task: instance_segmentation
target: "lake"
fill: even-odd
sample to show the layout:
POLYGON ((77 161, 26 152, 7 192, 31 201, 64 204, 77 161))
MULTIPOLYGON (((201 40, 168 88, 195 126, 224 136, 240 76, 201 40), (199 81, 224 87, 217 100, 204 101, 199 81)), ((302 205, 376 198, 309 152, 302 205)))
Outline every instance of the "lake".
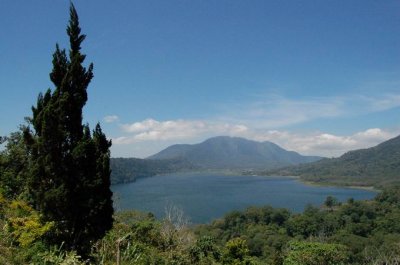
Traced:
POLYGON ((230 176, 214 174, 192 175, 177 174, 175 175, 165 175, 139 179, 135 182, 125 184, 113 185, 112 189, 114 193, 115 207, 117 211, 133 209, 154 213, 157 217, 163 217, 167 205, 175 205, 182 209, 192 223, 207 223, 233 210, 242 210, 253 205, 259 206, 270 205, 274 207, 285 208, 295 212, 301 212, 307 204, 321 205, 328 195, 334 196, 340 201, 345 201, 350 198, 360 200, 373 198, 377 192, 365 190, 336 187, 324 187, 307 185, 293 178, 252 176, 230 176))

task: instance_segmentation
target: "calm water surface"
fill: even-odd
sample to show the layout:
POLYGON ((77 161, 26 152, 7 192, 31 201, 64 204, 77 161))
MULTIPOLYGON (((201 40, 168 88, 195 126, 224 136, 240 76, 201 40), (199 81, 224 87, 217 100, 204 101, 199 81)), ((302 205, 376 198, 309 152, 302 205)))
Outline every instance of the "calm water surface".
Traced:
POLYGON ((301 212, 307 204, 321 205, 329 194, 342 201, 352 198, 359 200, 373 198, 377 192, 356 189, 332 187, 319 187, 306 185, 295 179, 278 177, 244 176, 209 175, 185 175, 166 175, 140 179, 132 183, 111 186, 115 196, 115 205, 117 210, 136 209, 153 213, 158 217, 163 217, 166 206, 172 204, 181 208, 192 223, 205 223, 222 216, 226 213, 233 210, 241 210, 253 205, 261 206, 268 205, 290 209, 295 212, 301 212))

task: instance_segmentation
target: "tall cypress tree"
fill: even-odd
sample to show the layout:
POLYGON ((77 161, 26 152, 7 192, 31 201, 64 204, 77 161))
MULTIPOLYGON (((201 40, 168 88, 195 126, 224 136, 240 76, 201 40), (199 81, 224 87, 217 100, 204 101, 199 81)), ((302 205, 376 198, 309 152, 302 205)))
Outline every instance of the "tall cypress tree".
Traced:
POLYGON ((98 123, 93 133, 87 125, 82 125, 82 110, 87 100, 87 88, 93 76, 93 63, 87 69, 82 65, 86 57, 81 52, 81 44, 85 38, 80 29, 78 16, 75 8, 71 2, 69 24, 67 28, 70 44, 68 56, 65 50, 56 45, 56 49, 53 55, 53 67, 50 78, 55 87, 52 92, 49 88, 45 94, 39 94, 36 106, 32 107, 33 115, 31 121, 33 129, 27 128, 24 133, 26 142, 29 147, 32 165, 28 187, 32 202, 35 208, 43 214, 46 221, 54 221, 56 229, 48 238, 51 243, 59 244, 63 243, 69 249, 73 249, 84 255, 88 253, 91 242, 104 236, 105 232, 111 228, 113 220, 112 193, 110 189, 110 167, 109 162, 111 141, 107 140, 98 123))

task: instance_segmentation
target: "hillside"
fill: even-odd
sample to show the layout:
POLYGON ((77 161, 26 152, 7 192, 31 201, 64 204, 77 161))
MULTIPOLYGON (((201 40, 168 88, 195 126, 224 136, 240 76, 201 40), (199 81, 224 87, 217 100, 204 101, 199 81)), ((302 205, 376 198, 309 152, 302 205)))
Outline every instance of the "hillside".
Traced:
POLYGON ((188 162, 183 160, 170 159, 162 160, 153 160, 134 158, 111 158, 110 163, 112 172, 111 175, 111 184, 125 183, 134 181, 139 178, 144 177, 150 177, 159 174, 164 174, 183 171, 186 170, 193 170, 196 168, 188 162))
POLYGON ((308 156, 303 156, 295 152, 286 150, 271 142, 258 142, 236 137, 219 136, 207 140, 201 143, 191 145, 185 144, 177 145, 173 145, 150 157, 147 159, 157 159, 161 160, 166 159, 182 159, 189 162, 195 166, 204 169, 240 169, 244 170, 251 169, 271 169, 286 166, 317 161, 322 157, 308 156))
POLYGON ((352 151, 346 153, 339 158, 325 159, 312 163, 291 167, 285 168, 276 172, 268 172, 272 174, 278 173, 282 175, 292 175, 301 176, 303 179, 315 182, 327 183, 344 185, 375 186, 381 187, 390 185, 394 183, 400 183, 400 136, 396 137, 371 148, 352 151))

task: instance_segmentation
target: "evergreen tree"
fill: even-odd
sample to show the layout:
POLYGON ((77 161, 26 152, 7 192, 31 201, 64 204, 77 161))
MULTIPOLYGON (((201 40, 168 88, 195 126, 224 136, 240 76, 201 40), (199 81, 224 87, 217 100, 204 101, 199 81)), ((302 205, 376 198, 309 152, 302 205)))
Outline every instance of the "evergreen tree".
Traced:
POLYGON ((70 42, 69 56, 56 45, 56 49, 53 55, 53 67, 50 78, 56 88, 52 92, 49 88, 45 94, 39 94, 36 107, 32 107, 33 115, 31 122, 33 129, 28 128, 24 133, 25 140, 30 149, 31 165, 31 177, 27 183, 33 206, 42 213, 47 221, 54 221, 56 228, 48 238, 51 243, 59 244, 63 243, 67 248, 76 250, 83 255, 88 253, 91 242, 104 236, 105 232, 111 228, 113 220, 112 195, 110 188, 110 167, 109 163, 111 142, 106 138, 98 123, 92 134, 88 125, 82 125, 82 110, 87 100, 87 88, 93 76, 93 63, 87 69, 82 65, 86 57, 81 52, 81 44, 85 38, 80 29, 78 15, 72 3, 70 9, 70 19, 67 31, 70 42))

